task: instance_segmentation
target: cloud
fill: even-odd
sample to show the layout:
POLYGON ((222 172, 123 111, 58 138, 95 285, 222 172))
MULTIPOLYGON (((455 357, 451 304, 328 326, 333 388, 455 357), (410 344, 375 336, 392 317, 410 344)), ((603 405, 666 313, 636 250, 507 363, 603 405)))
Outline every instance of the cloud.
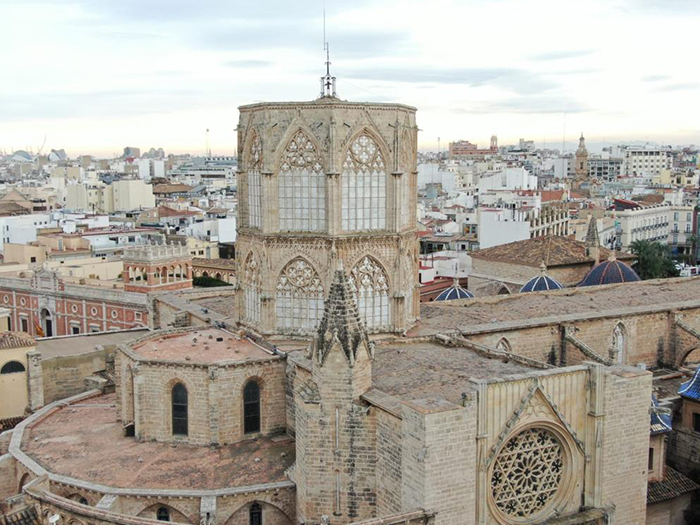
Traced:
POLYGON ((467 108, 459 108, 454 111, 463 114, 491 114, 502 113, 535 114, 580 113, 590 111, 590 108, 573 99, 556 95, 531 95, 525 96, 513 97, 492 102, 478 103, 471 107, 467 108))
POLYGON ((653 74, 651 75, 647 75, 643 77, 642 76, 642 81, 647 82, 656 82, 665 80, 669 80, 671 77, 668 75, 657 74, 653 74))
POLYGON ((587 50, 580 50, 556 51, 539 54, 531 57, 533 60, 540 61, 544 61, 561 60, 582 57, 593 53, 592 48, 587 50))
POLYGON ((541 75, 523 70, 507 68, 428 68, 417 66, 409 68, 383 68, 379 67, 341 71, 340 74, 356 79, 367 80, 377 80, 412 83, 455 84, 470 87, 495 86, 518 93, 526 94, 539 93, 554 88, 557 84, 546 79, 541 75))
POLYGON ((688 82, 686 83, 678 83, 662 85, 657 87, 654 91, 659 92, 670 92, 692 90, 696 90, 700 89, 700 82, 688 82))
POLYGON ((230 60, 224 63, 225 66, 235 68, 253 68, 266 67, 270 66, 274 64, 274 62, 265 60, 240 59, 238 60, 230 60))

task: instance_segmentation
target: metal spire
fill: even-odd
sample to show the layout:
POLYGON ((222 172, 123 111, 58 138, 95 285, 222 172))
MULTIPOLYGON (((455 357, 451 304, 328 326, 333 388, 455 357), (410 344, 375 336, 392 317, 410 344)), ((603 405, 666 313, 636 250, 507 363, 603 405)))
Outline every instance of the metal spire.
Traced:
POLYGON ((326 38, 326 26, 325 7, 323 13, 323 29, 324 49, 326 52, 326 72, 325 76, 321 77, 321 84, 320 97, 336 97, 336 77, 330 75, 330 71, 329 44, 326 38))

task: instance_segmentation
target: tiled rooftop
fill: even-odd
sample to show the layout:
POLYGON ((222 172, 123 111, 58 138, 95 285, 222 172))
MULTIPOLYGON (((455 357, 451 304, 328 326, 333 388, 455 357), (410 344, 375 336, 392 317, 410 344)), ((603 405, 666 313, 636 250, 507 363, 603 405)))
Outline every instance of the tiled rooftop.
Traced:
POLYGON ((421 305, 421 322, 410 331, 408 335, 441 332, 453 332, 457 330, 487 329, 501 323, 515 323, 556 318, 560 319, 565 316, 591 315, 609 312, 619 314, 622 310, 637 307, 647 308, 666 305, 674 308, 685 302, 700 302, 700 277, 657 280, 581 288, 568 288, 563 290, 472 299, 445 304, 425 303, 421 305))
MULTIPOLYGON (((587 256, 585 243, 569 237, 551 235, 544 237, 539 237, 508 243, 477 251, 470 254, 474 258, 492 261, 499 261, 528 266, 539 267, 543 261, 548 268, 583 263, 594 263, 593 259, 587 256)), ((632 255, 621 252, 616 252, 616 258, 624 260, 634 259, 632 255)), ((600 260, 606 260, 611 252, 601 246, 600 251, 600 260)))
POLYGON ((124 437, 121 424, 116 421, 115 393, 87 399, 56 411, 24 431, 22 450, 51 472, 111 487, 186 490, 209 490, 287 481, 284 471, 294 463, 295 447, 292 439, 284 436, 251 440, 232 445, 213 447, 140 442, 134 438, 124 437))
POLYGON ((670 467, 666 466, 665 476, 663 480, 649 483, 647 489, 647 505, 669 500, 700 488, 697 484, 685 476, 670 467))
POLYGON ((226 331, 214 328, 193 330, 168 334, 151 338, 131 346, 132 350, 140 357, 146 359, 173 361, 180 361, 185 359, 197 363, 212 363, 220 361, 243 361, 270 358, 271 354, 245 337, 240 337, 226 331))
POLYGON ((373 373, 373 387, 381 391, 406 401, 431 398, 458 402, 461 398, 461 394, 473 388, 468 380, 495 378, 530 372, 535 369, 513 362, 505 362, 497 358, 489 358, 467 348, 449 347, 435 343, 423 342, 386 346, 380 345, 376 346, 373 373))

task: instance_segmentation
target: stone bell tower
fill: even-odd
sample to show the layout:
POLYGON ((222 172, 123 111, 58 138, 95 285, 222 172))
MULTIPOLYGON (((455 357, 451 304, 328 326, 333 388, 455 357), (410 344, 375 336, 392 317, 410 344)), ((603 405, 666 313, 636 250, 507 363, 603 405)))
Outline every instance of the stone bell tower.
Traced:
POLYGON ((240 107, 238 134, 239 183, 238 236, 238 287, 234 314, 240 323, 262 334, 313 335, 321 320, 337 261, 342 261, 361 318, 369 333, 403 332, 417 320, 419 314, 418 271, 418 246, 416 238, 416 155, 417 131, 414 107, 397 104, 357 103, 340 100, 330 88, 318 99, 308 102, 260 103, 240 107))

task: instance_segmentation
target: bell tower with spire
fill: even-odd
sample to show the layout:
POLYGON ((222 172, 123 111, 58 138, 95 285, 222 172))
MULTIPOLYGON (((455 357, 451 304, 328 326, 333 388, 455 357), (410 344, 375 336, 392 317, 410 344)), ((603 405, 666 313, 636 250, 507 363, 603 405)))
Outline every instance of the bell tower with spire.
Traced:
POLYGON ((573 189, 580 191, 582 183, 587 182, 588 180, 588 152, 586 148, 584 135, 581 133, 578 147, 575 154, 575 170, 573 189))

